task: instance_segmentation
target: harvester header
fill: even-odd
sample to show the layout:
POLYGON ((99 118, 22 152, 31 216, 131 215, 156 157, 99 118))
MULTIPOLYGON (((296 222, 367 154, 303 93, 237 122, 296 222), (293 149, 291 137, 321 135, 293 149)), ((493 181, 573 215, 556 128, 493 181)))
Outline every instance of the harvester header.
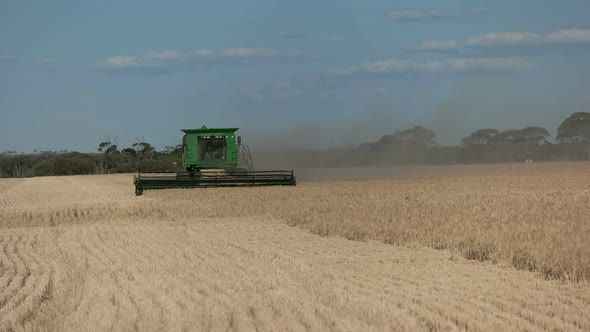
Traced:
POLYGON ((208 128, 204 126, 197 129, 181 129, 184 134, 182 141, 182 157, 183 171, 177 172, 140 173, 133 178, 136 189, 136 195, 142 195, 144 190, 154 189, 189 188, 251 186, 297 185, 293 170, 287 171, 280 170, 270 171, 255 171, 249 147, 241 143, 241 137, 235 135, 239 128, 208 128))

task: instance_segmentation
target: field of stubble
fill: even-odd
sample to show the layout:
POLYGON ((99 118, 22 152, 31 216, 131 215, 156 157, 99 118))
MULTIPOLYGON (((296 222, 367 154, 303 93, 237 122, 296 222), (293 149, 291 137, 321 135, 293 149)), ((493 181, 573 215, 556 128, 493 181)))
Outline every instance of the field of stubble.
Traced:
POLYGON ((590 330, 590 165, 547 164, 533 169, 519 166, 518 171, 487 171, 478 176, 476 166, 447 168, 433 169, 401 179, 357 181, 304 182, 296 187, 148 191, 141 197, 134 196, 130 175, 59 177, 0 180, 0 330, 42 329, 49 330, 286 330, 590 330))

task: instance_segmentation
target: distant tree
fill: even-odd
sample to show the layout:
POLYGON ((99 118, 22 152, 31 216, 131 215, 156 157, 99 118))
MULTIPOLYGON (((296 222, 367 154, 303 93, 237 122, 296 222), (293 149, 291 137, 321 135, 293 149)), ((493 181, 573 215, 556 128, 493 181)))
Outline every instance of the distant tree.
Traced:
POLYGON ((404 146, 409 147, 429 147, 438 146, 434 138, 437 135, 432 131, 427 129, 420 126, 416 126, 416 127, 398 132, 394 134, 400 140, 404 146))
POLYGON ((376 144, 379 146, 389 146, 414 147, 429 147, 438 146, 434 138, 436 134, 432 131, 427 129, 420 126, 416 126, 416 127, 396 132, 392 135, 384 135, 376 144))
POLYGON ((466 137, 461 140, 462 145, 466 146, 475 145, 480 145, 493 144, 495 137, 499 134, 498 130, 491 128, 484 129, 480 129, 476 131, 471 133, 470 135, 466 137))
POLYGON ((499 133, 495 136, 493 140, 495 144, 520 144, 524 143, 524 139, 521 134, 521 131, 517 129, 513 129, 511 130, 507 130, 499 133))
POLYGON ((139 140, 131 146, 136 150, 136 153, 139 159, 144 160, 142 159, 152 160, 156 151, 154 147, 150 144, 146 142, 142 139, 139 140))
POLYGON ((96 169, 96 173, 106 173, 116 166, 116 159, 120 154, 118 150, 118 139, 108 136, 104 138, 101 138, 101 142, 98 147, 97 150, 102 153, 101 157, 97 162, 96 169))
POLYGON ((103 141, 99 144, 98 148, 98 152, 101 152, 105 154, 105 155, 114 153, 114 152, 118 150, 118 148, 117 144, 113 142, 109 139, 110 140, 103 141))
POLYGON ((538 127, 527 127, 520 130, 521 139, 524 144, 544 144, 548 143, 547 138, 550 136, 546 128, 538 127))
POLYGON ((181 155, 182 153, 182 145, 177 145, 173 146, 165 146, 164 149, 164 153, 171 155, 181 155))
POLYGON ((4 160, 0 166, 1 170, 3 176, 12 177, 27 177, 32 175, 32 169, 36 161, 36 159, 29 155, 24 155, 20 154, 4 160))
POLYGON ((590 113, 584 112, 578 112, 573 114, 561 123, 558 129, 557 141, 560 143, 571 143, 590 142, 590 113))
POLYGON ((131 148, 126 148, 122 150, 121 151, 121 155, 122 153, 125 157, 133 159, 137 157, 137 152, 135 149, 131 148))
POLYGON ((35 164, 33 168, 33 175, 36 176, 47 176, 54 175, 54 164, 52 160, 48 159, 44 159, 35 164))
MULTIPOLYGON (((528 127, 521 129, 514 129, 508 130, 501 132, 497 132, 494 134, 490 131, 490 135, 485 144, 544 144, 548 143, 547 138, 549 135, 548 131, 544 128, 540 127, 528 127)), ((468 141, 470 137, 465 138, 463 142, 468 141)))
POLYGON ((89 156, 76 152, 70 152, 72 153, 61 154, 53 158, 53 173, 56 175, 70 175, 89 174, 93 172, 94 168, 93 161, 89 156))
POLYGON ((128 147, 121 150, 121 155, 124 159, 116 166, 117 172, 127 173, 136 171, 138 167, 139 158, 138 157, 138 152, 133 147, 128 147))
POLYGON ((398 136, 390 134, 381 137, 376 143, 377 145, 384 146, 394 146, 403 145, 403 143, 399 138, 398 136))

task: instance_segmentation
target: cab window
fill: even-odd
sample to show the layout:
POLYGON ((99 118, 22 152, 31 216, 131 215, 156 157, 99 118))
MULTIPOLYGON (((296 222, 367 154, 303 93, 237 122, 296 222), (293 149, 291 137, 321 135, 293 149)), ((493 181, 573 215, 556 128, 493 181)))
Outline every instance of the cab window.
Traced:
POLYGON ((226 148, 226 143, 224 137, 199 137, 199 161, 216 160, 225 160, 226 148))

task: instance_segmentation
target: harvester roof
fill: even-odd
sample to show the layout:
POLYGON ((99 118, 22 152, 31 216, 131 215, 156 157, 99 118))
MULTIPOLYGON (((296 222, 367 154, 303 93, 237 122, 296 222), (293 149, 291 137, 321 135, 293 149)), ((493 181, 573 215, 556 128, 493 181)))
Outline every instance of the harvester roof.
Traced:
POLYGON ((208 128, 204 126, 198 129, 181 129, 184 133, 189 134, 224 134, 222 133, 228 134, 232 134, 238 130, 240 128, 208 128))

